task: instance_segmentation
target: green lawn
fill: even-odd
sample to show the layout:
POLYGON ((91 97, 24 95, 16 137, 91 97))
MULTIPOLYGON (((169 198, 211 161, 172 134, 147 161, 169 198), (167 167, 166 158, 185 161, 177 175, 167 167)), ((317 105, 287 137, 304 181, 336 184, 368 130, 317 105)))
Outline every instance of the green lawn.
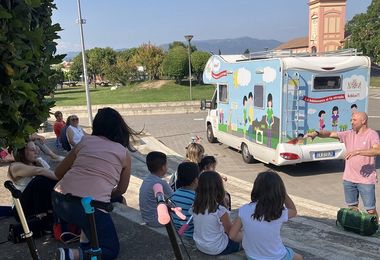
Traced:
MULTIPOLYGON (((189 100, 189 86, 176 84, 170 81, 159 88, 148 88, 145 86, 150 84, 146 82, 139 84, 135 84, 124 86, 112 91, 109 89, 112 87, 102 87, 98 86, 96 89, 92 87, 90 88, 91 104, 95 105, 98 104, 112 104, 133 103, 154 102, 177 101, 185 101, 189 100)), ((63 90, 57 90, 54 95, 54 98, 57 106, 84 105, 86 104, 86 96, 84 87, 67 87, 65 86, 63 90)), ((192 85, 192 100, 211 99, 214 91, 214 86, 210 85, 192 85)), ((152 85, 156 84, 153 81, 152 85)))
MULTIPOLYGON (((146 85, 155 84, 154 80, 153 82, 145 82, 138 84, 133 84, 126 86, 120 87, 116 90, 111 91, 109 87, 104 87, 98 86, 96 89, 92 87, 90 88, 91 104, 114 104, 133 103, 154 102, 177 101, 184 101, 189 100, 189 85, 178 85, 171 81, 168 82, 159 88, 147 88, 146 85), (141 87, 143 85, 146 87, 141 87)), ((54 97, 57 106, 82 105, 86 105, 85 90, 83 86, 75 87, 69 87, 65 86, 63 90, 56 90, 54 97)), ((214 85, 192 85, 192 100, 211 99, 214 89, 214 85)), ((370 85, 376 87, 380 87, 380 77, 372 77, 370 85)))
POLYGON ((370 84, 370 86, 375 87, 380 87, 380 77, 371 77, 370 84))

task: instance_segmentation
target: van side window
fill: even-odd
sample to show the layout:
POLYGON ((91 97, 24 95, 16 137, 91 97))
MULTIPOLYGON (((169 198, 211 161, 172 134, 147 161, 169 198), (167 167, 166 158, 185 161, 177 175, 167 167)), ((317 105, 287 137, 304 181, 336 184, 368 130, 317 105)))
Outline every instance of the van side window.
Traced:
POLYGON ((313 85, 313 89, 319 91, 336 90, 340 90, 341 88, 341 77, 339 76, 328 76, 322 77, 316 76, 318 77, 314 77, 313 85))
POLYGON ((255 85, 254 88, 254 105, 255 107, 264 108, 264 94, 263 85, 255 85))
POLYGON ((221 102, 228 102, 228 88, 226 84, 219 84, 219 92, 218 94, 220 103, 221 102))

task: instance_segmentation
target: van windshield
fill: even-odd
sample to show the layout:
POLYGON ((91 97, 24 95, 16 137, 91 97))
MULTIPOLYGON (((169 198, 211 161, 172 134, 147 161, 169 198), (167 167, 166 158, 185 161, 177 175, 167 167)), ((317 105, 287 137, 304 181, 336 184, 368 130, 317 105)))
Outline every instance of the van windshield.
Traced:
POLYGON ((217 107, 217 90, 215 90, 212 98, 211 105, 211 109, 216 109, 217 107))

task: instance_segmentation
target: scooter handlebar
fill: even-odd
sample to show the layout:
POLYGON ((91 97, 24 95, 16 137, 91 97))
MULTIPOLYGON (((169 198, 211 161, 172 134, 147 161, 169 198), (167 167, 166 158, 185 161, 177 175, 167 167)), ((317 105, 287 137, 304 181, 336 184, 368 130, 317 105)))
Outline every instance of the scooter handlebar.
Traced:
POLYGON ((114 207, 112 203, 108 202, 104 202, 93 200, 92 200, 90 204, 95 208, 101 209, 104 210, 108 212, 112 212, 114 207))
POLYGON ((156 199, 157 203, 157 212, 158 222, 163 225, 165 225, 169 223, 170 221, 170 217, 166 203, 162 185, 159 183, 157 183, 153 185, 153 189, 154 195, 156 199))
POLYGON ((19 199, 21 197, 22 193, 21 191, 16 188, 12 182, 13 181, 8 180, 4 182, 4 187, 8 189, 11 193, 13 198, 19 199))
MULTIPOLYGON (((114 207, 112 203, 110 202, 103 202, 91 199, 90 204, 92 207, 104 210, 108 212, 112 212, 114 207)), ((72 193, 68 193, 66 194, 65 195, 66 199, 71 200, 76 200, 80 201, 84 198, 76 196, 71 194, 72 193)))

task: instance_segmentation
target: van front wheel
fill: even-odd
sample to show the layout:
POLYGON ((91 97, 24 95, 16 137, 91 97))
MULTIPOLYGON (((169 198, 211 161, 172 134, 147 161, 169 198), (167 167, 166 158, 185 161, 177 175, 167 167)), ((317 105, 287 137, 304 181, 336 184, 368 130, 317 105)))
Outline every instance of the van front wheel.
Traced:
POLYGON ((241 148, 242 157, 244 162, 247 163, 252 163, 254 160, 253 156, 250 153, 248 149, 248 146, 244 143, 242 143, 241 148))
POLYGON ((212 126, 210 123, 207 127, 207 140, 211 143, 216 143, 217 141, 217 140, 214 136, 212 128, 212 126))

